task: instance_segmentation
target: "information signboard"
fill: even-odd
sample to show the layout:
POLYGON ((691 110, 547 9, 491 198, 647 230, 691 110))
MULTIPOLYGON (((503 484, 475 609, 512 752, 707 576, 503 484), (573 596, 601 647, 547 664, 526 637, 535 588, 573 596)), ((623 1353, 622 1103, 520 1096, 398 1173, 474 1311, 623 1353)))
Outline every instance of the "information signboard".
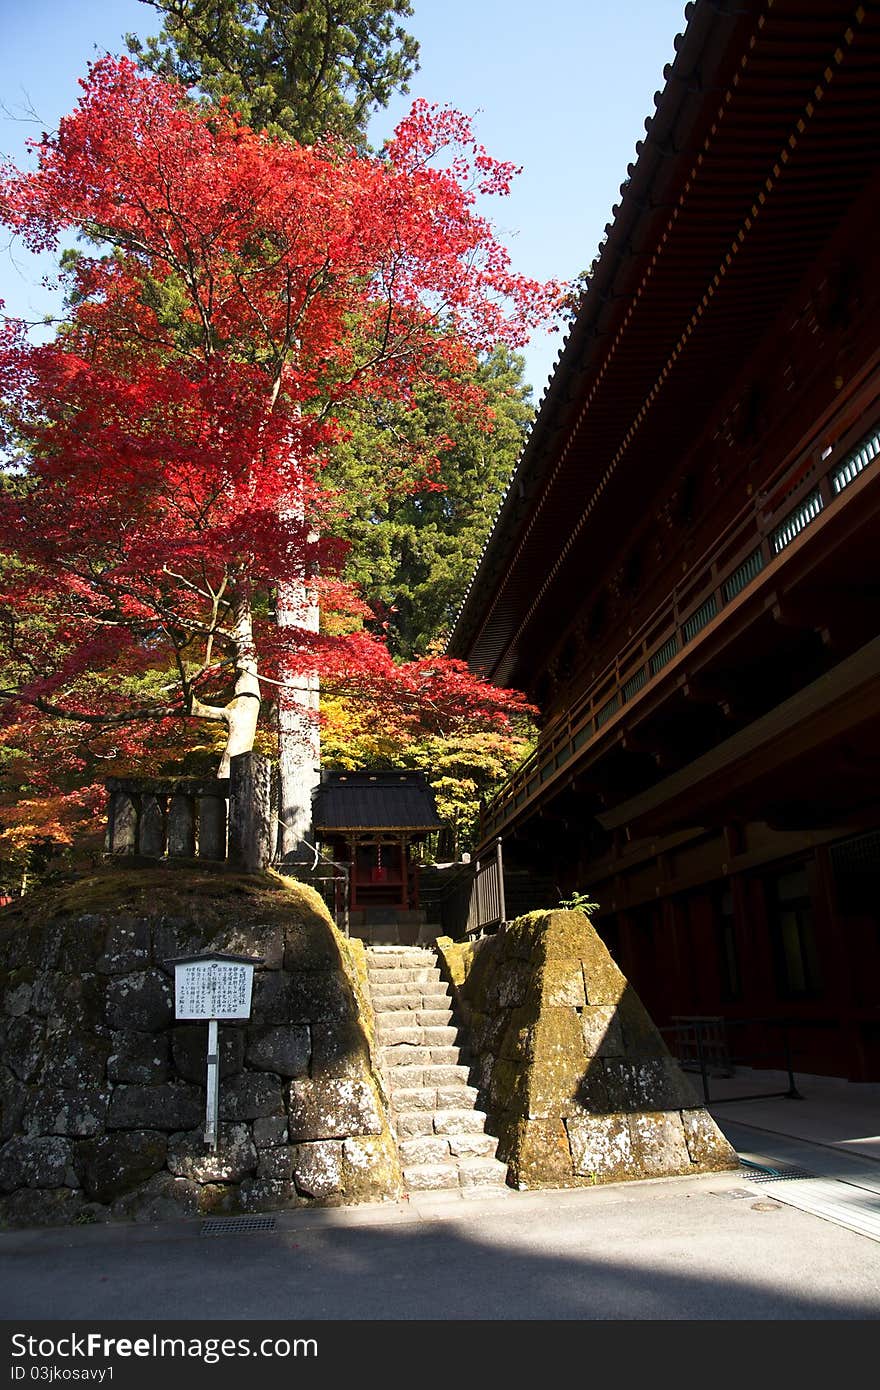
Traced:
POLYGON ((178 1020, 246 1020, 250 1016, 254 964, 212 958, 175 964, 175 1015, 178 1020))
POLYGON ((246 1020, 250 1017, 254 968, 263 960, 219 952, 173 958, 165 963, 175 969, 175 1018, 185 1021, 203 1021, 208 1023, 205 1143, 216 1151, 219 1140, 219 1021, 246 1020))

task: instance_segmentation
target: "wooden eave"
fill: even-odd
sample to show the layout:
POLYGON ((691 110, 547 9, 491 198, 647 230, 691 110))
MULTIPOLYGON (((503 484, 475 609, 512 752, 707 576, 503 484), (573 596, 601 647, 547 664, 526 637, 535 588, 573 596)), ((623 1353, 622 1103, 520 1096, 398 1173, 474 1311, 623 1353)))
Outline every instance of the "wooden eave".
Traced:
POLYGON ((747 3, 735 20, 707 4, 696 4, 658 105, 591 283, 449 642, 449 650, 501 684, 520 680, 546 640, 549 614, 570 604, 564 581, 585 564, 597 575, 631 524, 633 495, 645 505, 699 432, 710 407, 780 311, 876 167, 880 110, 870 78, 880 62, 880 20, 874 11, 841 12, 840 5, 778 0, 773 4, 747 3), (694 94, 684 77, 699 71, 702 90, 694 94))

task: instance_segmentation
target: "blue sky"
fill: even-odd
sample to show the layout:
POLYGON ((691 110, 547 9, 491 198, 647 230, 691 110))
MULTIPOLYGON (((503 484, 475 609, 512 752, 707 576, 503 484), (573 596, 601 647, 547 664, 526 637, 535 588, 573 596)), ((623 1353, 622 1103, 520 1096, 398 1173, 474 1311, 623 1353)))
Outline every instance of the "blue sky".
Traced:
MULTIPOLYGON (((674 56, 674 35, 685 27, 682 0, 465 0, 413 0, 414 15, 406 26, 421 43, 421 65, 408 94, 374 119, 370 135, 379 145, 416 96, 452 104, 476 116, 477 136, 491 153, 524 166, 510 197, 489 207, 518 271, 538 277, 572 278, 592 261, 647 115, 653 111, 653 93, 663 86, 662 68, 674 56)), ((26 139, 54 126, 78 98, 77 80, 97 53, 124 51, 124 32, 158 33, 158 14, 139 0, 0 0, 0 151, 21 164, 26 139)), ((38 281, 45 268, 34 264, 21 247, 0 243, 0 294, 11 313, 34 318, 52 307, 38 281)), ((540 400, 562 339, 536 334, 526 354, 526 374, 540 400)))

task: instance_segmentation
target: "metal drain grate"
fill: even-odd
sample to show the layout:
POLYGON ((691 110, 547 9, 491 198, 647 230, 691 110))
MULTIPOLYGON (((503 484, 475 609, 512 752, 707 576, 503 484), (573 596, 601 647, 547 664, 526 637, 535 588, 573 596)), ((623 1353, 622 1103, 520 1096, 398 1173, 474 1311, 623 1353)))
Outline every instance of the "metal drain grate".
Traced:
POLYGON ((761 1183, 798 1179, 814 1179, 816 1174, 794 1165, 780 1165, 773 1167, 764 1167, 741 1160, 741 1166, 747 1170, 744 1175, 748 1180, 761 1183))
POLYGON ((276 1221, 275 1217, 252 1216, 254 1217, 244 1217, 207 1220, 202 1223, 200 1232, 201 1236, 213 1236, 236 1235, 257 1232, 270 1232, 276 1230, 276 1221))

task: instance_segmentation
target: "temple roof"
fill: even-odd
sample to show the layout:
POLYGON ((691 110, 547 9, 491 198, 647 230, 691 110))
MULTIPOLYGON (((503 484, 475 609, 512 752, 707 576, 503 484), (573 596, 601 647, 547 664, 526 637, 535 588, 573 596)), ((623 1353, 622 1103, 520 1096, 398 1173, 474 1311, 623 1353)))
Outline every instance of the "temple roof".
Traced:
POLYGON ((423 833, 439 828, 441 822, 436 810, 433 793, 422 772, 403 769, 387 769, 374 771, 325 772, 313 798, 313 818, 316 831, 320 833, 367 830, 423 833))
POLYGON ((676 50, 624 183, 579 309, 458 617, 447 650, 499 684, 523 684, 537 668, 583 595, 584 585, 611 563, 635 516, 651 511, 666 476, 692 445, 722 394, 732 388, 756 344, 783 311, 805 272, 875 172, 878 126, 876 75, 880 20, 874 7, 842 7, 837 0, 700 0, 687 7, 688 29, 674 41, 676 50))

